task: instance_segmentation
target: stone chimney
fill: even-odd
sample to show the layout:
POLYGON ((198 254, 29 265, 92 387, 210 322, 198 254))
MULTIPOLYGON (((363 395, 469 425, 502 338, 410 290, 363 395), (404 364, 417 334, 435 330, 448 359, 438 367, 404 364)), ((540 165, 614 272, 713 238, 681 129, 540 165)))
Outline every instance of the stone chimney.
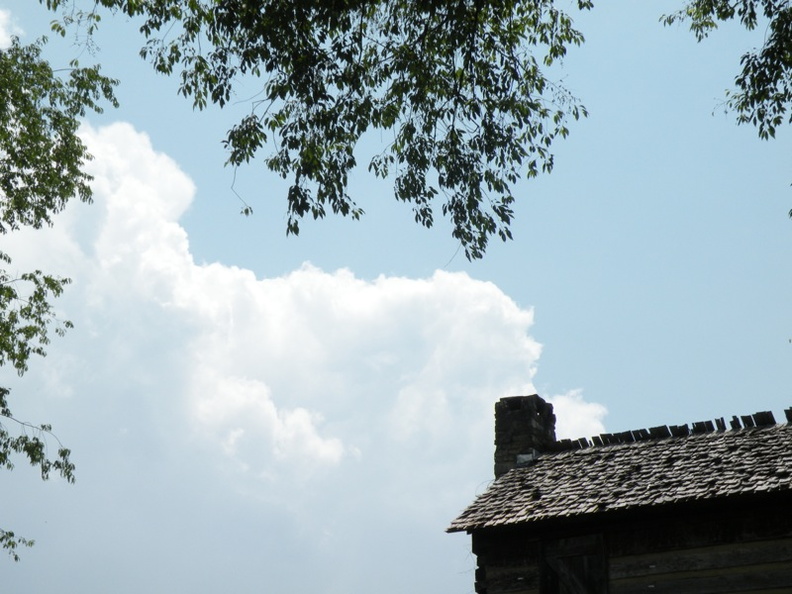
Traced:
POLYGON ((495 441, 494 470, 496 479, 519 464, 535 458, 542 453, 551 450, 555 441, 555 417, 552 406, 537 395, 507 397, 500 399, 495 405, 495 441))

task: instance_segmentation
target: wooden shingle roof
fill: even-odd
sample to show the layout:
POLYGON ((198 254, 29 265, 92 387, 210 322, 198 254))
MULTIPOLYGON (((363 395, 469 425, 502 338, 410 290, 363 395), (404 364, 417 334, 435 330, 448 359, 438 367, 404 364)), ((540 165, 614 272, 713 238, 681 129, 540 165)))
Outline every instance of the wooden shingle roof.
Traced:
POLYGON ((496 480, 447 529, 452 532, 539 523, 549 520, 592 517, 602 513, 733 497, 761 493, 788 492, 792 499, 792 423, 694 434, 684 436, 642 440, 544 454, 528 464, 513 469, 496 480))

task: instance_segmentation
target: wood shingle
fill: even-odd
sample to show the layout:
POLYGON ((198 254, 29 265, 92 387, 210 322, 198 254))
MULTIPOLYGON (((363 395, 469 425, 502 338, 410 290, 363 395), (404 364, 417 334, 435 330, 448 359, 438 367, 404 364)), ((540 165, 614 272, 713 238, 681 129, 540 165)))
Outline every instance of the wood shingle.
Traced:
POLYGON ((701 499, 732 497, 754 493, 792 490, 792 425, 785 424, 720 432, 696 433, 685 437, 645 440, 544 454, 527 465, 513 469, 501 477, 451 524, 448 531, 468 531, 478 528, 540 522, 548 519, 601 513, 606 511, 672 504, 701 499))

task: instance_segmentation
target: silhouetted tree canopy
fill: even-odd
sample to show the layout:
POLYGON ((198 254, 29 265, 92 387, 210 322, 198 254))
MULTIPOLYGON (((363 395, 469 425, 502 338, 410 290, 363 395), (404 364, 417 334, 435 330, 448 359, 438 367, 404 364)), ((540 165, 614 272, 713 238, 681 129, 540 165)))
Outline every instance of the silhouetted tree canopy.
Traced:
MULTIPOLYGON (((62 9, 63 20, 55 27, 61 32, 75 23, 92 32, 99 23, 101 7, 142 19, 140 29, 146 40, 141 53, 160 72, 179 76, 181 92, 200 110, 210 104, 225 105, 235 97, 235 86, 242 77, 257 77, 261 90, 251 109, 227 134, 228 164, 235 166, 260 158, 269 169, 291 182, 287 196, 287 232, 297 234, 302 217, 322 218, 329 212, 359 218, 363 212, 348 191, 348 173, 357 165, 356 146, 365 132, 379 129, 389 141, 368 163, 368 170, 378 177, 392 179, 396 199, 411 204, 416 222, 431 228, 438 210, 452 221, 454 237, 460 241, 469 259, 482 258, 490 237, 511 238, 515 181, 553 169, 551 146, 556 137, 568 135, 568 118, 578 118, 586 112, 568 91, 546 75, 546 69, 584 39, 568 15, 551 0, 300 0, 98 0, 81 9, 79 0, 40 0, 52 9, 62 9)), ((590 9, 590 0, 576 0, 577 9, 590 9)))
MULTIPOLYGON (((42 41, 24 46, 15 38, 10 48, 0 50, 0 236, 22 227, 38 228, 51 224, 53 215, 63 209, 69 200, 76 196, 85 201, 91 198, 90 178, 82 169, 89 156, 77 133, 80 119, 89 110, 101 111, 100 99, 115 103, 112 88, 116 82, 100 75, 97 68, 82 68, 74 61, 63 78, 41 56, 42 41)), ((31 355, 44 356, 50 330, 62 335, 72 324, 56 320, 51 301, 61 294, 69 280, 46 274, 39 270, 23 273, 11 272, 11 256, 0 250, 0 367, 10 366, 21 376, 27 371, 31 355)), ((21 457, 39 469, 42 479, 47 479, 54 470, 69 482, 74 482, 74 469, 68 448, 59 445, 56 456, 49 458, 46 440, 52 429, 47 423, 34 425, 14 418, 8 404, 9 389, 0 385, 0 468, 13 469, 16 457, 21 457)), ((18 547, 32 545, 33 541, 15 535, 13 531, 0 529, 0 546, 15 560, 19 560, 18 547)))
POLYGON ((792 5, 786 0, 692 0, 682 10, 664 17, 664 23, 687 22, 700 42, 717 29, 719 23, 735 20, 750 31, 760 26, 766 31, 762 46, 745 52, 740 61, 741 69, 734 82, 736 88, 727 95, 727 106, 736 113, 738 123, 756 126, 760 138, 767 139, 775 137, 776 131, 782 124, 792 122, 792 49, 792 5))

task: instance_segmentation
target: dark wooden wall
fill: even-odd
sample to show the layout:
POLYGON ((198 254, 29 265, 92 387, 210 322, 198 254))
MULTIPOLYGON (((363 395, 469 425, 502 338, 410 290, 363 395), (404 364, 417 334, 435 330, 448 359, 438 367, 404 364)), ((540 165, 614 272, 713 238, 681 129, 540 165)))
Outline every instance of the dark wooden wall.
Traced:
POLYGON ((673 508, 647 516, 636 515, 611 518, 606 521, 577 526, 573 524, 503 530, 485 530, 473 533, 473 549, 477 556, 476 593, 483 594, 588 594, 599 592, 626 594, 649 592, 656 594, 706 594, 792 592, 792 500, 785 499, 712 507, 673 508))
POLYGON ((610 594, 625 594, 643 592, 683 594, 721 594, 741 592, 792 592, 792 501, 787 497, 785 501, 766 502, 700 513, 693 512, 632 525, 623 524, 610 528, 608 538, 610 594))
POLYGON ((499 593, 522 594, 539 594, 540 583, 541 543, 535 538, 526 537, 523 531, 500 531, 473 533, 473 551, 477 558, 477 567, 475 579, 475 591, 479 594, 495 594, 499 593))

